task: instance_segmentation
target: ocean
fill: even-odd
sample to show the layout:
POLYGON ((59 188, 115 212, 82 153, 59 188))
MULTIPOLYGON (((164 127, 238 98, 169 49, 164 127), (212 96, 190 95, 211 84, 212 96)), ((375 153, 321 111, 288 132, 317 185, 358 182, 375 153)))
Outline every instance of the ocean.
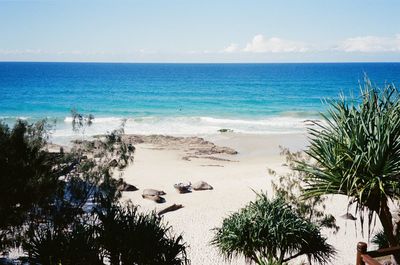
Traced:
POLYGON ((262 134, 299 132, 304 130, 304 120, 318 118, 320 112, 325 112, 326 106, 322 99, 337 98, 340 92, 357 95, 365 74, 380 87, 389 82, 400 85, 400 63, 330 63, 256 64, 135 64, 113 63, 50 63, 0 62, 0 119, 10 124, 19 119, 34 121, 45 118, 55 123, 53 137, 60 139, 69 137, 75 133, 71 129, 70 109, 75 109, 80 113, 93 114, 95 118, 93 126, 87 130, 88 134, 104 133, 118 127, 123 119, 126 119, 125 131, 129 133, 186 135, 191 134, 216 134, 220 128, 231 129, 236 132, 262 134))

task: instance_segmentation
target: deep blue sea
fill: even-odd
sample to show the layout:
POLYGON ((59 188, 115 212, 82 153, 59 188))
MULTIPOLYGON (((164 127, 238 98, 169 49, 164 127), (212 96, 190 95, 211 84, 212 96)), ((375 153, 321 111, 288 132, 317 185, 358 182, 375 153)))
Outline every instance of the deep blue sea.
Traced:
POLYGON ((392 82, 400 86, 400 63, 353 63, 277 64, 128 64, 106 63, 21 63, 1 62, 0 67, 0 118, 9 123, 21 118, 32 121, 43 118, 57 121, 55 135, 60 137, 70 135, 70 111, 73 107, 82 113, 92 113, 95 117, 95 123, 88 133, 98 133, 117 127, 122 119, 127 119, 126 132, 138 133, 203 134, 215 133, 221 128, 230 128, 237 132, 252 133, 269 133, 294 132, 303 128, 305 119, 317 117, 319 112, 324 111, 325 107, 321 100, 325 98, 336 98, 341 91, 346 94, 359 92, 359 85, 366 73, 373 82, 380 86, 392 82))

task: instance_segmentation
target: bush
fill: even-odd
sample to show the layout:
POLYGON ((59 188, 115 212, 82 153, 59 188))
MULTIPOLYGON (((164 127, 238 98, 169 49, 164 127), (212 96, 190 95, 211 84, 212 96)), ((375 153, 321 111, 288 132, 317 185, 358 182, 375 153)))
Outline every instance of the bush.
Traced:
MULTIPOLYGON (((342 97, 338 100, 329 101, 328 115, 323 117, 323 123, 317 123, 315 128, 310 128, 310 146, 306 153, 314 159, 316 163, 299 163, 298 169, 307 173, 305 193, 307 197, 311 197, 332 194, 348 196, 350 204, 355 204, 362 224, 366 216, 370 228, 375 215, 380 219, 389 247, 399 246, 399 241, 396 235, 398 232, 395 228, 400 226, 400 219, 396 219, 392 214, 389 207, 390 200, 397 203, 400 195, 400 184, 399 180, 400 164, 400 91, 393 85, 387 85, 381 89, 375 86, 366 78, 364 86, 361 88, 360 99, 342 97)), ((400 263, 400 255, 395 255, 396 262, 400 263)))
POLYGON ((327 197, 323 196, 315 196, 308 198, 303 197, 307 184, 306 180, 307 176, 306 172, 295 170, 299 162, 312 164, 312 159, 303 152, 292 152, 288 149, 281 147, 281 155, 285 157, 286 165, 290 171, 283 175, 279 175, 273 170, 269 168, 269 174, 278 179, 272 182, 272 188, 277 197, 282 197, 293 209, 297 214, 305 218, 320 227, 329 229, 334 233, 338 232, 339 228, 336 224, 336 220, 334 216, 325 211, 326 207, 325 202, 327 197))
POLYGON ((171 227, 163 223, 161 219, 153 213, 149 214, 139 213, 137 207, 130 204, 125 205, 115 204, 108 208, 101 208, 101 212, 95 211, 81 220, 60 228, 51 222, 34 227, 29 230, 22 245, 24 250, 28 253, 30 262, 34 264, 51 265, 61 264, 65 265, 84 264, 104 264, 108 262, 112 265, 151 264, 179 265, 188 263, 186 252, 186 246, 181 236, 174 237, 171 232, 171 227))
POLYGON ((28 232, 27 237, 23 244, 23 249, 30 255, 29 259, 31 264, 52 265, 56 265, 60 264, 67 265, 103 264, 100 253, 101 253, 95 238, 96 234, 94 231, 95 227, 84 223, 77 222, 69 226, 68 228, 60 229, 56 227, 51 223, 44 224, 28 232))
POLYGON ((0 251, 21 245, 31 264, 55 265, 90 264, 187 264, 186 246, 181 236, 172 236, 171 227, 163 223, 154 213, 148 214, 139 213, 136 206, 128 205, 122 206, 119 202, 123 180, 116 178, 116 173, 125 168, 133 159, 134 147, 122 140, 123 127, 108 134, 93 140, 84 140, 84 130, 93 117, 73 113, 76 120, 74 129, 82 132, 82 140, 77 141, 70 152, 49 153, 46 149, 47 143, 47 128, 45 122, 31 125, 19 120, 12 130, 0 122, 0 207, 0 251))
POLYGON ((238 212, 231 215, 223 221, 222 228, 217 228, 212 244, 218 247, 221 252, 227 259, 231 259, 232 257, 242 255, 247 259, 259 264, 282 264, 290 260, 300 256, 305 255, 313 260, 323 264, 328 262, 332 258, 335 253, 334 248, 326 242, 326 238, 321 235, 319 228, 309 221, 296 214, 288 204, 281 198, 270 200, 264 195, 258 195, 256 201, 252 202, 238 212))
POLYGON ((51 161, 52 159, 51 155, 43 150, 46 143, 46 122, 39 122, 35 124, 29 124, 24 121, 18 121, 12 129, 0 122, 0 226, 0 251, 12 246, 16 246, 17 242, 14 235, 19 229, 29 216, 33 208, 38 207, 44 207, 50 203, 54 194, 57 190, 59 183, 58 178, 53 169, 51 161))
POLYGON ((183 241, 182 236, 172 236, 171 227, 163 223, 161 219, 155 213, 145 214, 138 212, 138 207, 129 204, 123 207, 115 205, 108 209, 103 213, 99 213, 100 227, 100 234, 99 241, 107 256, 110 260, 111 264, 144 264, 162 264, 169 265, 188 264, 186 249, 186 245, 183 241))

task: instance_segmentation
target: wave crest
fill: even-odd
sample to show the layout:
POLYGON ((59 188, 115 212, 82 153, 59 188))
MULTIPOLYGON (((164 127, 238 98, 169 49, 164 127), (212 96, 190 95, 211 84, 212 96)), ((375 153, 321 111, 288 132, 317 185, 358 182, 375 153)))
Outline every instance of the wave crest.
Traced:
MULTIPOLYGON (((145 117, 126 118, 112 117, 102 117, 94 118, 92 126, 86 128, 86 134, 91 135, 102 134, 117 128, 125 121, 125 132, 131 134, 160 134, 181 135, 204 134, 216 134, 221 129, 230 129, 237 133, 256 134, 296 133, 305 132, 305 118, 279 116, 273 117, 269 117, 262 119, 242 119, 228 118, 206 117, 197 116, 193 117, 162 117, 145 117)), ((69 136, 74 134, 71 128, 72 117, 66 117, 58 124, 54 134, 55 137, 60 136, 69 136)))

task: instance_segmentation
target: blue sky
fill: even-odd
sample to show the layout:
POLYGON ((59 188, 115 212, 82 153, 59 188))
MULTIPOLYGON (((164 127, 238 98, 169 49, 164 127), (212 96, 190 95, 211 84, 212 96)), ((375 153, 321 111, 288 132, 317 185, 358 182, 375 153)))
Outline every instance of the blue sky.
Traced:
POLYGON ((121 62, 299 62, 374 61, 400 61, 400 1, 392 0, 222 0, 75 0, 0 0, 0 61, 98 61, 121 62))

